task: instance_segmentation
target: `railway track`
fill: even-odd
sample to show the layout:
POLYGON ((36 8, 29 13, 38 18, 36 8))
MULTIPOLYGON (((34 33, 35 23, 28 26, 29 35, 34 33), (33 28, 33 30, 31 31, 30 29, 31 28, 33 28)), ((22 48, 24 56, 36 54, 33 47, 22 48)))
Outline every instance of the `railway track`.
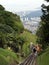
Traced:
POLYGON ((35 54, 31 53, 21 64, 18 65, 33 65, 34 62, 36 58, 35 54))

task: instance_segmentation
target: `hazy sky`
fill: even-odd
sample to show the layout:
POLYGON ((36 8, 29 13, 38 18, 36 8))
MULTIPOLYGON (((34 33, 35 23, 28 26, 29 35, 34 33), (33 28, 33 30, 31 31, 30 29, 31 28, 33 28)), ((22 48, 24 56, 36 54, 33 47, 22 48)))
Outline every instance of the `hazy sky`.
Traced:
POLYGON ((7 10, 14 12, 19 11, 24 11, 31 10, 35 10, 40 9, 40 8, 42 4, 43 2, 44 4, 44 0, 0 0, 0 4, 4 6, 6 9, 7 10))

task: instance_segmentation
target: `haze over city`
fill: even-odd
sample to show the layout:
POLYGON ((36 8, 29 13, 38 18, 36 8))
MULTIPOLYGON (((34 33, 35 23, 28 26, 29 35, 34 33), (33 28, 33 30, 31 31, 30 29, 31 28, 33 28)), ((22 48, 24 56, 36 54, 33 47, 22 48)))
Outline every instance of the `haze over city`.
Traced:
POLYGON ((3 5, 6 9, 6 10, 14 12, 26 11, 31 10, 37 10, 41 9, 41 6, 44 2, 45 4, 47 3, 43 0, 38 1, 40 0, 0 0, 0 5, 3 5))

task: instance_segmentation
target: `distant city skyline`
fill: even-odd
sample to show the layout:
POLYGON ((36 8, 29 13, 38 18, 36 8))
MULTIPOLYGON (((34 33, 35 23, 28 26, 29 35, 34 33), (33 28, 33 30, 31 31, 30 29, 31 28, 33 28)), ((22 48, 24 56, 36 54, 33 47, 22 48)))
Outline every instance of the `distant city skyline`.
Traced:
POLYGON ((4 6, 6 10, 14 12, 26 11, 31 10, 36 10, 41 9, 41 5, 44 3, 47 3, 43 0, 0 0, 0 5, 3 5, 4 6))

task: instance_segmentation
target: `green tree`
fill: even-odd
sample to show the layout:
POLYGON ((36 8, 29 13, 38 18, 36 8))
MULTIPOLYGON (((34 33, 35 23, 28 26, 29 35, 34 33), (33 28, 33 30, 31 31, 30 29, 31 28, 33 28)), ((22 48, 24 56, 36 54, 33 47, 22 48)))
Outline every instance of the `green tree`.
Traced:
MULTIPOLYGON (((42 4, 42 11, 43 15, 41 17, 41 21, 39 27, 37 31, 37 42, 41 44, 45 47, 45 46, 49 45, 49 5, 42 4)), ((49 0, 45 0, 48 2, 49 2, 49 0)))
POLYGON ((22 53, 23 46, 26 41, 26 40, 21 34, 17 39, 17 41, 19 45, 19 48, 21 55, 22 53))
POLYGON ((5 10, 5 9, 1 4, 0 6, 0 10, 5 10))
POLYGON ((11 47, 12 49, 12 46, 14 50, 15 49, 17 48, 17 37, 23 32, 24 28, 21 21, 19 16, 18 15, 11 12, 5 10, 5 9, 1 4, 0 7, 0 47, 6 48, 5 47, 6 45, 11 47))

